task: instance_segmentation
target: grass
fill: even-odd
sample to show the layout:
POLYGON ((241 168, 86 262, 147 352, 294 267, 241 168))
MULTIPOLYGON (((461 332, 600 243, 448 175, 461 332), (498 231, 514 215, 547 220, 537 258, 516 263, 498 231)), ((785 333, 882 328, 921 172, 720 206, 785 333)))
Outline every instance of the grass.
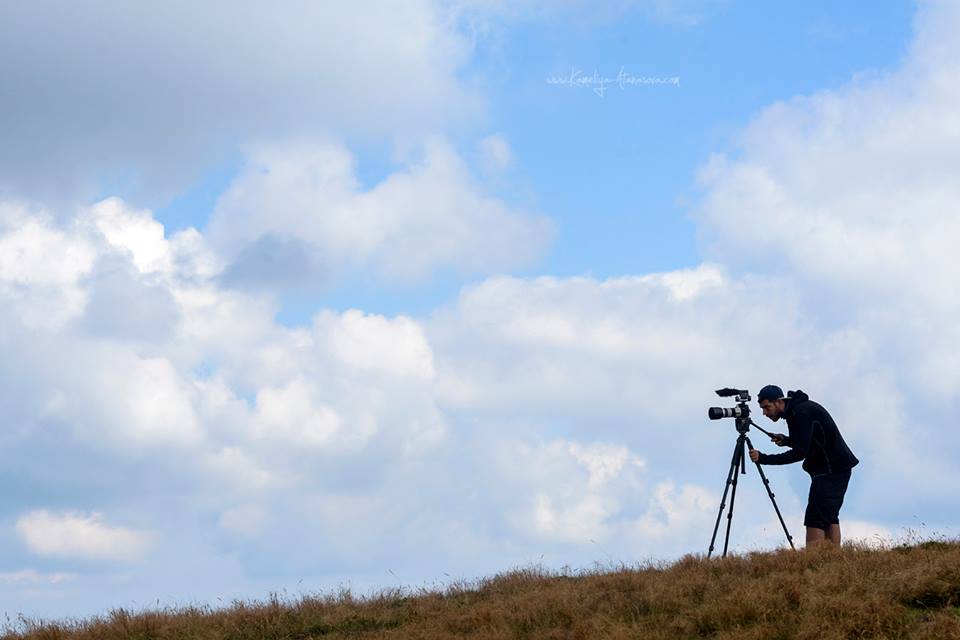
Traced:
POLYGON ((748 640, 881 638, 898 639, 960 639, 960 541, 938 541, 879 548, 857 543, 798 551, 784 550, 709 560, 701 555, 689 555, 672 564, 555 572, 532 566, 470 583, 463 582, 438 590, 393 589, 358 598, 348 590, 285 600, 275 595, 262 602, 236 602, 224 609, 191 606, 133 613, 122 609, 94 619, 52 622, 23 619, 4 630, 0 640, 332 640, 344 638, 499 639, 631 638, 672 639, 704 638, 748 640))

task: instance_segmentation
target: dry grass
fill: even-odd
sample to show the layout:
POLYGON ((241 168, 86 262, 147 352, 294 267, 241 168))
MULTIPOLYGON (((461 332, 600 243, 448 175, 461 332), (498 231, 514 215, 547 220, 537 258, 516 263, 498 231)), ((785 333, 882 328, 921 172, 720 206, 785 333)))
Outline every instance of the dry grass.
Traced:
POLYGON ((392 590, 357 598, 348 591, 283 601, 275 596, 264 602, 234 604, 228 608, 185 607, 136 613, 119 610, 93 620, 52 623, 21 620, 19 628, 8 628, 0 640, 116 639, 293 640, 352 638, 518 638, 541 639, 582 638, 735 638, 742 640, 864 638, 960 638, 960 541, 934 541, 879 550, 856 544, 794 552, 788 550, 708 560, 701 556, 687 556, 671 565, 556 573, 534 568, 513 571, 477 582, 446 587, 443 591, 392 590))

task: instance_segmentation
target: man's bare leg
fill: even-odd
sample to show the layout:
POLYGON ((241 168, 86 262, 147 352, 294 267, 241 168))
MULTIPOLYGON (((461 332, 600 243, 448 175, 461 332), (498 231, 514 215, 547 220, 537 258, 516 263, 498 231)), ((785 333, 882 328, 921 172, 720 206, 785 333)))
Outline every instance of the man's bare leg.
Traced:
POLYGON ((828 531, 827 530, 826 536, 830 541, 840 547, 841 541, 841 532, 839 524, 831 524, 828 531))
POLYGON ((825 530, 813 527, 806 527, 806 547, 809 548, 821 544, 825 539, 825 530))

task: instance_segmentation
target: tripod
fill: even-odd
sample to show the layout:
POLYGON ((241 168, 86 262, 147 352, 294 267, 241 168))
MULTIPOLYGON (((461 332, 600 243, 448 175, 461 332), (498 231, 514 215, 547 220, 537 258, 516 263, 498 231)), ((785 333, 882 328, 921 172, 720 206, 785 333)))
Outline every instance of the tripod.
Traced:
MULTIPOLYGON (((727 515, 727 522, 723 553, 724 558, 727 553, 739 472, 746 475, 745 452, 747 447, 753 449, 751 441, 746 435, 750 424, 764 431, 749 418, 749 412, 745 412, 745 415, 736 417, 736 428, 739 433, 734 452, 710 545, 708 555, 708 559, 712 554, 721 518, 724 509, 727 495, 732 485, 732 490, 729 509, 727 515)), ((761 466, 757 461, 756 466, 784 531, 791 548, 795 549, 791 536, 788 531, 769 485, 769 481, 762 470, 761 466)))

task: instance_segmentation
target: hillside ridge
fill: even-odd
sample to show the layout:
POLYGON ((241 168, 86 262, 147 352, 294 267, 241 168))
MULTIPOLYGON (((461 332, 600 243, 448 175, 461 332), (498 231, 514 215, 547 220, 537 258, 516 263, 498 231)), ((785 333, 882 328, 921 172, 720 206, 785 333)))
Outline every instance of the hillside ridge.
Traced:
POLYGON ((960 540, 939 540, 877 549, 860 542, 795 551, 788 549, 709 559, 700 554, 690 554, 671 564, 556 572, 534 565, 472 582, 460 582, 440 590, 390 589, 359 597, 348 590, 284 599, 274 594, 264 601, 236 602, 224 609, 191 606, 134 612, 118 609, 93 619, 55 622, 20 619, 17 627, 8 626, 0 640, 221 640, 301 640, 351 638, 595 639, 600 638, 708 638, 824 640, 846 638, 960 639, 960 540))

